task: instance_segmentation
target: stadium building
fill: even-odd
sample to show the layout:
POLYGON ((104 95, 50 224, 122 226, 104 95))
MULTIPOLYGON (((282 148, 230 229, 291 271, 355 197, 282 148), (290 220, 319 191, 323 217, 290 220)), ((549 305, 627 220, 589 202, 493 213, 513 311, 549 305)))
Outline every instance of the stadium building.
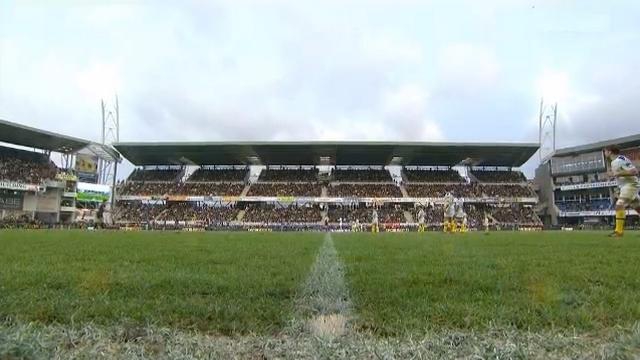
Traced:
POLYGON ((385 231, 415 229, 417 206, 426 209, 428 227, 440 230, 443 219, 442 199, 449 192, 464 202, 471 227, 479 227, 486 214, 498 228, 539 228, 541 223, 534 212, 537 197, 518 168, 538 150, 538 144, 518 144, 342 142, 242 142, 238 143, 121 143, 113 145, 126 158, 138 167, 117 189, 117 220, 121 226, 184 227, 235 227, 243 229, 278 228, 306 229, 328 227, 339 230, 358 229, 359 224, 370 224, 374 208, 385 231))
MULTIPOLYGON (((631 159, 636 167, 640 166, 640 135, 625 137, 557 150, 552 157, 540 165, 536 170, 535 183, 538 189, 540 201, 539 214, 546 225, 585 228, 609 228, 613 226, 614 216, 613 204, 615 203, 617 187, 615 179, 609 179, 607 172, 609 164, 604 155, 603 149, 608 146, 617 145, 622 149, 622 154, 631 159)), ((638 216, 634 210, 630 210, 626 213, 632 217, 627 220, 627 226, 638 227, 638 216)))
POLYGON ((486 216, 499 229, 537 229, 542 224, 534 211, 539 200, 519 169, 537 150, 538 144, 443 143, 395 142, 316 142, 116 143, 113 147, 2 121, 0 125, 0 142, 11 144, 0 148, 0 219, 5 226, 21 223, 74 225, 94 221, 96 206, 109 198, 114 206, 109 213, 115 227, 187 228, 192 229, 308 229, 365 230, 371 222, 375 210, 383 231, 415 230, 419 208, 426 212, 426 226, 433 229, 442 229, 444 195, 450 192, 464 204, 471 228, 479 228, 486 216), (118 162, 122 155, 137 167, 127 179, 114 187, 97 183, 100 161, 118 162), (58 166, 52 160, 58 153, 61 157, 58 166))
POLYGON ((110 196, 110 187, 97 184, 98 161, 120 162, 120 156, 113 148, 85 140, 36 129, 5 121, 0 119, 0 224, 19 223, 23 225, 73 223, 78 220, 79 210, 88 207, 92 207, 110 196), (53 161, 55 154, 60 155, 61 166, 56 165, 53 161))

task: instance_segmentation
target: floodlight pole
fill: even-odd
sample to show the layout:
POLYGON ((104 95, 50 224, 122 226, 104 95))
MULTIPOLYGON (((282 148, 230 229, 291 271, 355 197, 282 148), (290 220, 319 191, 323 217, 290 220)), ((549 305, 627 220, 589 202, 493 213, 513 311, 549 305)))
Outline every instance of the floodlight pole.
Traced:
MULTIPOLYGON (((120 135, 119 127, 120 123, 119 118, 119 104, 117 95, 116 94, 114 105, 110 108, 105 101, 101 100, 102 123, 101 142, 104 145, 109 146, 119 141, 119 133, 120 135)), ((116 179, 116 171, 115 162, 101 160, 99 168, 100 170, 99 179, 99 183, 106 184, 113 183, 112 179, 116 179)))
POLYGON ((547 158, 555 153, 556 147, 557 112, 558 105, 555 103, 548 105, 544 104, 544 99, 542 98, 540 103, 539 118, 539 156, 540 164, 547 160, 547 158))

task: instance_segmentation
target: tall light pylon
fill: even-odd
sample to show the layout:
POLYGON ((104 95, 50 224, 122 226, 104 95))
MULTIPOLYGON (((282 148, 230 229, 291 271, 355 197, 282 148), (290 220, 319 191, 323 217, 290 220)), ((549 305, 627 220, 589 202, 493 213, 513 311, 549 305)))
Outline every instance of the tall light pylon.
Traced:
POLYGON ((555 153, 556 147, 557 110, 558 106, 557 103, 545 104, 543 97, 540 102, 539 123, 539 147, 540 163, 543 163, 555 153))
MULTIPOLYGON (((102 134, 101 141, 103 145, 111 146, 115 143, 119 142, 119 136, 120 132, 119 127, 120 123, 119 118, 119 109, 118 98, 116 94, 114 103, 108 103, 101 99, 102 127, 102 134)), ((110 185, 115 183, 116 169, 114 163, 100 159, 99 170, 99 183, 101 184, 110 185)))

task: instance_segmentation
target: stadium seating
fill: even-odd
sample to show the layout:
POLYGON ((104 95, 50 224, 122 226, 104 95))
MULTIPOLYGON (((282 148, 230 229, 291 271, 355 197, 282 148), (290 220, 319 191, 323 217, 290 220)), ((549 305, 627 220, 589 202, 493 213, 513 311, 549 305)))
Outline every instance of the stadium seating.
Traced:
POLYGON ((151 170, 139 169, 135 169, 132 173, 128 178, 128 181, 167 181, 165 182, 173 181, 177 181, 179 177, 183 170, 175 169, 151 170))
POLYGON ((167 195, 171 193, 176 190, 177 184, 168 182, 127 182, 122 184, 118 187, 117 192, 120 195, 150 196, 156 196, 167 195))
POLYGON ((187 183, 171 184, 172 188, 169 194, 174 195, 203 196, 239 196, 243 190, 245 186, 243 183, 226 183, 204 182, 185 182, 187 183))
POLYGON ((472 170, 471 173, 478 181, 485 183, 521 183, 526 182, 526 178, 522 172, 518 171, 501 171, 479 170, 472 170))
POLYGON ((370 223, 372 218, 372 208, 363 206, 335 206, 329 208, 328 213, 329 221, 334 223, 338 223, 341 218, 343 223, 351 223, 357 220, 361 223, 370 223))
POLYGON ((344 197, 402 197, 402 193, 397 185, 393 184, 335 184, 328 187, 329 196, 344 197))
POLYGON ((412 170, 404 169, 403 172, 406 178, 407 182, 412 183, 461 183, 465 181, 456 170, 412 170))
POLYGON ((612 203, 610 199, 599 199, 584 202, 570 201, 562 202, 560 201, 555 203, 561 211, 597 211, 608 210, 613 208, 612 203))
POLYGON ((39 184, 48 179, 54 179, 58 170, 55 165, 43 154, 4 147, 0 147, 0 180, 13 181, 31 184, 39 184))
POLYGON ((238 212, 237 208, 227 207, 217 207, 188 202, 169 202, 157 219, 160 221, 171 221, 202 222, 206 224, 219 223, 224 223, 236 220, 238 212))
POLYGON ((137 201, 118 201, 116 208, 114 219, 119 222, 134 223, 141 223, 155 220, 165 208, 165 206, 161 204, 150 204, 137 201))
POLYGON ((534 226, 541 226, 540 220, 536 216, 532 207, 526 207, 519 204, 515 204, 505 207, 494 207, 490 212, 494 219, 502 225, 534 226))
POLYGON ((191 175, 187 181, 190 182, 243 182, 248 175, 249 169, 206 169, 200 168, 191 175))
POLYGON ((508 184, 498 185, 491 185, 473 183, 469 184, 409 184, 405 186, 410 196, 417 197, 442 197, 449 192, 455 197, 474 198, 487 197, 529 197, 533 196, 532 190, 526 186, 508 184))
POLYGON ((318 181, 318 169, 271 169, 267 168, 261 172, 259 177, 259 181, 278 182, 314 182, 318 181))
POLYGON ((387 170, 381 169, 368 169, 364 170, 360 169, 335 169, 333 172, 333 177, 335 181, 344 182, 393 182, 390 174, 387 170))
POLYGON ((322 187, 319 183, 256 183, 251 185, 248 195, 251 196, 288 196, 311 197, 316 197, 321 195, 322 187))
POLYGON ((246 222, 271 223, 313 223, 320 222, 322 219, 321 213, 318 207, 312 206, 301 206, 291 205, 287 207, 278 206, 267 204, 247 204, 243 221, 246 222))
MULTIPOLYGON (((361 223, 366 224, 371 223, 374 209, 373 207, 361 206, 334 206, 329 208, 328 215, 330 223, 339 223, 341 218, 343 223, 351 223, 357 220, 361 223)), ((375 208, 378 214, 378 221, 380 224, 391 223, 402 223, 406 222, 404 215, 404 208, 390 205, 381 207, 375 208)))

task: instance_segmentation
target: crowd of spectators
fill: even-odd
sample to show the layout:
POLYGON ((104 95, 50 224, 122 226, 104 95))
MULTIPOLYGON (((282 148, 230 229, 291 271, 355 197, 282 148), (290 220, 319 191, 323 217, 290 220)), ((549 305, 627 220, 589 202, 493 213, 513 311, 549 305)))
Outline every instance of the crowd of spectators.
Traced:
POLYGON ((378 198, 387 197, 399 198, 403 196, 399 187, 394 184, 336 184, 328 187, 328 192, 330 196, 343 197, 376 197, 378 198))
POLYGON ((339 223, 341 218, 343 223, 351 223, 357 221, 361 223, 370 223, 372 219, 372 213, 373 209, 372 207, 352 205, 340 205, 336 206, 329 207, 328 212, 328 217, 330 222, 335 223, 339 223))
POLYGON ((374 208, 378 215, 378 221, 380 224, 405 223, 406 221, 404 214, 405 209, 399 205, 391 205, 376 207, 372 207, 361 205, 339 205, 330 207, 328 211, 328 218, 331 223, 339 223, 341 219, 344 224, 351 224, 357 220, 359 223, 368 224, 372 222, 373 214, 374 208))
POLYGON ((310 197, 316 197, 321 195, 322 187, 319 183, 255 183, 251 185, 248 195, 251 196, 287 196, 310 197))
POLYGON ((379 223, 405 223, 406 219, 404 214, 405 210, 404 208, 398 205, 391 205, 389 206, 385 206, 377 208, 379 223))
POLYGON ((182 170, 178 169, 157 169, 151 170, 139 169, 135 169, 132 173, 128 178, 128 181, 155 181, 166 182, 177 181, 180 174, 181 174, 182 170))
POLYGON ((518 171, 502 171, 480 170, 472 170, 471 172, 474 177, 479 181, 485 183, 521 183, 526 182, 526 178, 522 172, 518 171))
POLYGON ((315 206, 300 206, 293 204, 292 205, 283 207, 269 204, 247 204, 243 221, 246 222, 269 223, 316 223, 322 220, 320 209, 315 206))
POLYGON ((125 182, 120 184, 117 188, 117 194, 120 195, 151 196, 160 196, 167 195, 176 189, 177 185, 176 183, 166 182, 125 182))
POLYGON ((486 196, 493 197, 531 197, 535 196, 530 188, 526 186, 520 185, 511 184, 509 185, 485 185, 481 186, 481 190, 486 196))
POLYGON ((409 195, 413 197, 444 197, 446 193, 451 193, 455 197, 471 198, 492 197, 501 197, 505 198, 514 197, 529 197, 534 196, 531 190, 526 186, 512 184, 494 185, 471 183, 469 184, 410 184, 406 185, 406 189, 409 195))
POLYGON ((428 183, 461 183, 465 181, 456 170, 413 170, 403 169, 407 182, 412 183, 419 183, 423 182, 428 183))
POLYGON ((20 182, 30 184, 39 184, 48 179, 54 179, 58 170, 54 163, 50 161, 47 157, 42 154, 7 148, 0 148, 0 180, 20 182))
POLYGON ((187 182, 185 183, 175 184, 169 193, 171 195, 200 196, 239 196, 242 192, 245 186, 243 183, 227 183, 205 182, 187 182))
POLYGON ((472 183, 470 184, 409 184, 405 187, 409 195, 413 197, 430 197, 435 198, 444 197, 446 193, 450 193, 455 197, 482 197, 482 186, 472 183))
POLYGON ((610 199, 594 199, 596 200, 584 201, 575 201, 557 202, 556 204, 558 208, 562 211, 568 211, 572 212, 579 211, 599 211, 612 209, 612 204, 610 199))
POLYGON ((221 207, 213 206, 191 202, 169 202, 162 213, 158 218, 159 221, 176 222, 184 221, 187 222, 191 221, 198 222, 202 222, 208 224, 215 224, 226 223, 233 221, 237 218, 238 210, 234 207, 221 207))
POLYGON ((318 168, 306 169, 301 168, 299 169, 270 169, 268 168, 261 171, 259 178, 259 181, 276 182, 318 182, 318 168))
POLYGON ((199 168, 189 177, 188 182, 243 182, 247 176, 249 169, 207 169, 199 168))
POLYGON ((540 226, 542 225, 539 219, 535 214, 533 208, 529 206, 524 206, 520 204, 512 204, 514 205, 503 207, 493 207, 490 213, 497 222, 502 225, 536 226, 540 226))
POLYGON ((139 223, 154 221, 166 207, 162 204, 157 204, 145 203, 138 201, 118 201, 114 213, 114 217, 115 221, 133 223, 139 223))
POLYGON ((387 170, 383 169, 369 169, 365 170, 357 169, 333 169, 333 176, 335 181, 346 182, 393 182, 390 174, 387 170))
POLYGON ((0 229, 32 228, 35 229, 42 227, 43 223, 37 220, 32 220, 28 215, 24 214, 11 214, 13 215, 8 215, 0 219, 0 229))
POLYGON ((611 180, 611 177, 606 173, 591 173, 589 174, 585 174, 555 178, 554 185, 568 185, 588 183, 592 183, 603 182, 611 180))

